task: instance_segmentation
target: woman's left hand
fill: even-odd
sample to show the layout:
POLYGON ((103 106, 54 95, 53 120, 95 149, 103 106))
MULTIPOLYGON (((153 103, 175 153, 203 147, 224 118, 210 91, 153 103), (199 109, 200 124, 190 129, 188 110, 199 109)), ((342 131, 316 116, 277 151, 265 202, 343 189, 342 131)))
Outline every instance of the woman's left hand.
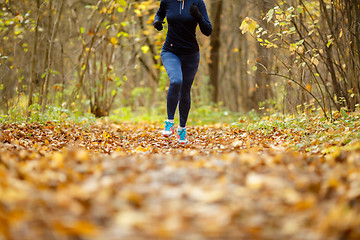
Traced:
POLYGON ((192 17, 198 21, 201 21, 203 17, 198 8, 195 4, 194 2, 190 8, 190 13, 192 17))

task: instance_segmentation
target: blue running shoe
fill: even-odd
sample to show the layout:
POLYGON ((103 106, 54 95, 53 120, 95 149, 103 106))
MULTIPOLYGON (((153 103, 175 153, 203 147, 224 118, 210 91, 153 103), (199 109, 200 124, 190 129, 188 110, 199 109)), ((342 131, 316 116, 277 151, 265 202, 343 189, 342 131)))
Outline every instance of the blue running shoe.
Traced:
POLYGON ((177 133, 178 143, 183 144, 187 144, 188 142, 186 134, 186 128, 182 128, 184 129, 179 130, 181 129, 178 129, 178 135, 177 133))
POLYGON ((174 124, 173 122, 165 121, 165 126, 163 130, 162 131, 162 135, 166 137, 167 137, 171 136, 174 132, 174 124))

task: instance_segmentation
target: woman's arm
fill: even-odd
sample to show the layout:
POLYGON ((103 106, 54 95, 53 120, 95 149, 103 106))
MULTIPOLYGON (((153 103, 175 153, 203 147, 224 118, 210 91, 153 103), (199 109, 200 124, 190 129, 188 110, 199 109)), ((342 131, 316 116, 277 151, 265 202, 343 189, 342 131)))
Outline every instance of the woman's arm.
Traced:
POLYGON ((161 0, 159 9, 158 10, 155 16, 154 23, 157 22, 163 22, 163 21, 166 16, 166 0, 161 0))
POLYGON ((212 26, 209 19, 206 8, 205 4, 203 0, 199 0, 197 6, 202 16, 202 19, 199 20, 199 26, 202 33, 207 36, 210 36, 212 32, 212 26))

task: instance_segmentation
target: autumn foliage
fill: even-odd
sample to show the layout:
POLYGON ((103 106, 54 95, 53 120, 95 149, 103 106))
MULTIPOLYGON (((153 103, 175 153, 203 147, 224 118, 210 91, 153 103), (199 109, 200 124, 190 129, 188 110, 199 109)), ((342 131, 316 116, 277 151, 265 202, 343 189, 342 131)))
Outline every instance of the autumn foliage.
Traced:
POLYGON ((119 240, 159 239, 200 240, 206 239, 267 240, 360 240, 360 39, 360 1, 244 0, 205 0, 214 30, 211 39, 198 34, 201 57, 200 67, 192 89, 192 107, 187 130, 190 145, 179 145, 175 137, 165 138, 160 135, 161 122, 136 122, 139 114, 146 120, 166 117, 166 96, 169 82, 159 54, 168 28, 164 23, 164 31, 158 32, 153 27, 154 16, 160 4, 160 0, 26 0, 18 1, 0 0, 0 240, 86 240, 119 240))
MULTIPOLYGON (((359 131, 358 121, 347 126, 345 122, 322 129, 319 121, 310 121, 306 132, 296 129, 287 129, 274 125, 267 129, 263 127, 254 128, 242 121, 232 126, 221 124, 188 127, 190 145, 180 146, 173 137, 165 138, 160 135, 161 125, 149 123, 126 123, 116 124, 101 122, 89 125, 79 125, 49 122, 41 124, 37 123, 4 124, 0 126, 0 239, 188 239, 360 239, 360 144, 356 135, 359 131), (323 141, 319 138, 309 140, 308 135, 326 133, 329 139, 323 141), (344 137, 355 134, 350 142, 344 137)), ((274 120, 264 118, 258 122, 274 120)))

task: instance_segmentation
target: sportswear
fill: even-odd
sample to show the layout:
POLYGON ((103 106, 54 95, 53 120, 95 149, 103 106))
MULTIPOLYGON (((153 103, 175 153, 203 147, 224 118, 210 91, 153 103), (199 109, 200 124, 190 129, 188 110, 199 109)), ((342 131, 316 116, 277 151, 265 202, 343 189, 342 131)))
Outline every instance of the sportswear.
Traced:
POLYGON ((209 19, 204 1, 202 0, 161 0, 159 8, 155 16, 154 23, 154 27, 158 22, 162 22, 166 16, 168 23, 168 30, 166 40, 163 46, 164 49, 175 54, 191 54, 199 51, 199 46, 196 37, 196 28, 198 24, 201 31, 205 36, 210 36, 212 32, 212 26, 209 19), (196 20, 190 13, 190 9, 193 4, 197 6, 198 10, 202 17, 198 16, 196 20))

